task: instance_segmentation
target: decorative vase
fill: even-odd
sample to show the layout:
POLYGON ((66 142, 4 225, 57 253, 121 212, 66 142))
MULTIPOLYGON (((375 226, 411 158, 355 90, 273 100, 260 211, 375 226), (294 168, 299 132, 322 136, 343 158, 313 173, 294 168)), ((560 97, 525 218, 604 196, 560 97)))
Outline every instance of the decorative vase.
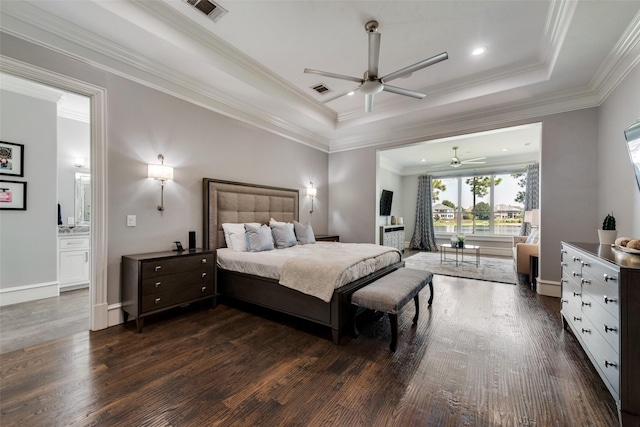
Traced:
POLYGON ((604 230, 598 229, 599 244, 604 245, 613 245, 617 237, 617 230, 604 230))
POLYGON ((396 225, 396 218, 395 216, 391 216, 391 223, 392 225, 396 225))

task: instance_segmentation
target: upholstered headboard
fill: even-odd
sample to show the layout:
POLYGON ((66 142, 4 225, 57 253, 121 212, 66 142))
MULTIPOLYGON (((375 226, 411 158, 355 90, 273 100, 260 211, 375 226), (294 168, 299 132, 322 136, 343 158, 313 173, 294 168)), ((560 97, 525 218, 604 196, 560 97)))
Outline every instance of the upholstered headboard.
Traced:
POLYGON ((204 178, 203 183, 203 248, 208 249, 214 249, 226 247, 222 225, 224 223, 236 223, 257 222, 263 224, 268 224, 271 217, 278 221, 292 222, 299 219, 299 190, 282 188, 204 178))

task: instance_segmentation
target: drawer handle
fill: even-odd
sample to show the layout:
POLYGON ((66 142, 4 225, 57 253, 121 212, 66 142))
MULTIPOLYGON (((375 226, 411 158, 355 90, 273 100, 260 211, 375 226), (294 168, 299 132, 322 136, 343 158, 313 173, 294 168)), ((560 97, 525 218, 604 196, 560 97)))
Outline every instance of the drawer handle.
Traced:
POLYGON ((584 300, 581 304, 583 305, 581 306, 589 306, 590 308, 591 304, 590 302, 584 302, 584 300))
POLYGON ((581 275, 581 273, 578 273, 574 271, 573 273, 572 271, 572 275, 575 277, 577 276, 580 277, 581 275))
POLYGON ((565 283, 568 282, 568 279, 563 279, 565 278, 561 279, 561 283, 565 283))
POLYGON ((155 298, 155 304, 158 304, 161 300, 161 298, 159 297, 157 298, 155 298))
POLYGON ((591 331, 592 330, 583 328, 581 329, 582 333, 591 333, 591 331))
POLYGON ((608 325, 604 324, 604 327, 605 333, 608 333, 609 331, 613 332, 617 332, 619 330, 615 327, 608 327, 608 325))
POLYGON ((580 258, 575 256, 573 256, 572 259, 574 262, 579 261, 580 261, 580 258))
POLYGON ((581 296, 582 294, 583 293, 573 292, 573 296, 574 296, 578 297, 576 296, 581 296))
POLYGON ((155 272, 156 272, 160 271, 162 266, 155 266, 155 272))
POLYGON ((564 300, 564 299, 560 301, 563 303, 567 303, 570 301, 566 300, 564 300))
POLYGON ((207 263, 207 259, 206 258, 202 258, 201 263, 201 264, 205 264, 207 263))
POLYGON ((204 271, 201 275, 202 278, 205 278, 207 275, 206 271, 205 273, 204 271))
POLYGON ((201 289, 202 292, 205 292, 207 288, 206 286, 203 286, 201 289))
POLYGON ((160 286, 162 282, 156 282, 155 284, 155 288, 161 287, 160 286))
POLYGON ((617 298, 610 298, 605 295, 604 296, 604 302, 605 304, 612 303, 616 303, 618 302, 617 298))
POLYGON ((617 278, 613 276, 610 276, 606 274, 604 274, 604 278, 605 282, 612 281, 617 281, 617 278))
POLYGON ((589 267, 590 265, 590 263, 585 261, 581 261, 581 265, 584 267, 589 267))
POLYGON ((618 366, 619 365, 615 362, 610 362, 605 359, 604 361, 605 367, 613 367, 617 368, 618 366))
POLYGON ((582 319, 583 318, 579 317, 574 316, 573 319, 575 321, 582 321, 582 319))
POLYGON ((581 280, 581 284, 590 284, 591 282, 591 280, 582 278, 581 280))
POLYGON ((561 264, 561 267, 565 267, 569 265, 568 264, 564 262, 559 263, 561 264))
POLYGON ((562 249, 561 252, 562 254, 566 254, 567 252, 567 250, 562 249))

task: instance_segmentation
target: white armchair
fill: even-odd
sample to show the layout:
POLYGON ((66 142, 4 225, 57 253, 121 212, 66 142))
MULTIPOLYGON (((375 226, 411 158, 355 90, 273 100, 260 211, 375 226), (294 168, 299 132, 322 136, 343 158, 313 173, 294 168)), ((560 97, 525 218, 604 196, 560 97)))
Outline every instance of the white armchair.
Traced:
POLYGON ((538 256, 538 239, 536 238, 534 243, 526 243, 527 237, 529 236, 513 236, 513 247, 512 249, 514 261, 514 266, 518 274, 525 274, 529 275, 530 271, 530 255, 538 256))

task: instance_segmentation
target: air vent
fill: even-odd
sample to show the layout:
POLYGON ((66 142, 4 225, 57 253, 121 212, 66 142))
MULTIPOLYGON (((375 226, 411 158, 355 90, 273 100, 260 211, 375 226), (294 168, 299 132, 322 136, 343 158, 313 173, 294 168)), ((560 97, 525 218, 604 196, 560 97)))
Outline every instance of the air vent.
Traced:
POLYGON ((183 0, 185 1, 215 22, 217 22, 224 15, 229 12, 216 3, 209 0, 183 0))
POLYGON ((313 90, 322 95, 326 94, 332 91, 330 89, 322 83, 316 85, 311 87, 313 90))

